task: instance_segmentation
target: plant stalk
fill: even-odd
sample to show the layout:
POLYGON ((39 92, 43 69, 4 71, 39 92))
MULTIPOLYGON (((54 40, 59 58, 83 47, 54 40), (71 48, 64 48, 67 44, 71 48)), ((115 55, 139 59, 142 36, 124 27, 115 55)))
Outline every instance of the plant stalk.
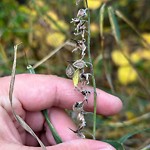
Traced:
POLYGON ((96 135, 96 116, 97 106, 96 108, 97 104, 97 96, 96 87, 96 83, 94 75, 94 71, 93 67, 92 63, 93 65, 92 61, 90 47, 90 35, 91 37, 90 30, 90 11, 88 7, 88 3, 87 0, 85 0, 85 2, 88 14, 88 41, 87 39, 88 45, 87 49, 88 53, 88 56, 89 62, 91 65, 91 70, 92 78, 92 82, 94 90, 94 110, 93 114, 94 112, 93 117, 93 135, 94 139, 96 135))

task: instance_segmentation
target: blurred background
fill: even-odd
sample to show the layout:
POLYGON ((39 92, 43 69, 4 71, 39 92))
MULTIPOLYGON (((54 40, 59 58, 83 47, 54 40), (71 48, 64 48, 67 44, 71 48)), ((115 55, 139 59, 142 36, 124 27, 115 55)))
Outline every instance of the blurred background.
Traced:
MULTIPOLYGON (((100 14, 99 16, 101 5, 107 0, 88 0, 91 16, 91 54, 92 56, 97 87, 118 96, 122 99, 124 105, 123 109, 119 114, 112 117, 108 117, 98 116, 97 123, 97 139, 103 140, 106 139, 117 139, 128 133, 139 130, 144 129, 149 127, 150 121, 150 70, 149 72, 150 64, 150 0, 113 0, 108 2, 108 5, 121 12, 129 19, 134 27, 134 30, 129 25, 119 18, 117 18, 121 35, 121 42, 122 48, 120 49, 117 45, 113 36, 108 16, 107 7, 104 16, 104 46, 103 51, 101 46, 100 27, 100 14)), ((79 8, 84 6, 82 1, 79 6, 75 6, 75 0, 13 0, 1 0, 0 3, 0 76, 2 77, 11 74, 11 70, 13 58, 13 46, 21 42, 23 43, 18 47, 17 73, 26 73, 27 71, 26 67, 28 63, 34 66, 36 73, 45 74, 54 74, 62 77, 66 77, 65 70, 69 60, 76 60, 78 56, 77 52, 73 53, 72 52, 75 43, 70 39, 74 39, 74 25, 70 23, 71 19, 75 17, 79 8), (44 57, 52 55, 51 58, 39 65, 38 64, 44 57)), ((148 133, 143 133, 134 136, 125 143, 127 149, 139 149, 150 143, 150 137, 148 133)), ((88 130, 92 132, 92 123, 91 119, 92 115, 88 115, 87 118, 88 126, 88 130)))

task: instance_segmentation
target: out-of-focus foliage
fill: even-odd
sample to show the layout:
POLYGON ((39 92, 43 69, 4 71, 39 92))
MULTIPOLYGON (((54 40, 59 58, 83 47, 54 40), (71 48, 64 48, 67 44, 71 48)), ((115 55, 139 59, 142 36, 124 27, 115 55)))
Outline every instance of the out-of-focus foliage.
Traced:
POLYGON ((88 0, 88 7, 91 9, 95 9, 99 8, 103 1, 104 0, 88 0))
MULTIPOLYGON (((103 89, 108 92, 111 92, 110 83, 107 79, 111 80, 111 82, 114 88, 113 92, 123 100, 124 108, 121 113, 110 118, 99 117, 97 125, 97 138, 102 139, 116 139, 134 130, 138 130, 149 127, 150 116, 142 119, 142 121, 132 122, 132 119, 137 119, 144 114, 147 114, 150 110, 150 49, 132 29, 124 21, 117 17, 121 35, 121 41, 122 49, 117 45, 113 36, 109 19, 107 10, 104 14, 104 49, 101 48, 101 41, 99 28, 99 10, 103 2, 108 0, 88 0, 91 14, 91 52, 94 63, 94 70, 96 79, 97 87, 103 89), (130 125, 118 127, 118 123, 122 122, 131 121, 130 125), (104 55, 106 59, 102 59, 104 55)), ((58 1, 50 0, 23 0, 24 4, 19 0, 9 1, 11 0, 1 0, 0 3, 0 69, 0 76, 10 75, 13 57, 13 46, 21 42, 23 44, 18 48, 17 73, 22 73, 26 72, 27 60, 26 62, 24 51, 26 51, 28 62, 29 64, 34 65, 35 64, 50 53, 55 49, 60 46, 67 40, 74 39, 73 31, 74 29, 74 25, 70 23, 71 19, 75 16, 80 6, 84 5, 82 0, 78 6, 75 5, 75 1, 71 0, 56 0, 58 1)), ((140 35, 150 44, 150 0, 121 0, 119 1, 109 0, 106 6, 111 6, 115 10, 121 11, 133 24, 140 33, 140 35)), ((51 74, 56 74, 65 78, 65 69, 69 61, 75 60, 78 55, 77 53, 72 53, 73 46, 67 45, 58 52, 50 59, 34 70, 38 73, 51 74)), ((134 136, 126 143, 127 147, 131 147, 136 148, 141 146, 150 138, 146 133, 134 136)), ((91 131, 90 120, 88 123, 89 131, 91 131)))

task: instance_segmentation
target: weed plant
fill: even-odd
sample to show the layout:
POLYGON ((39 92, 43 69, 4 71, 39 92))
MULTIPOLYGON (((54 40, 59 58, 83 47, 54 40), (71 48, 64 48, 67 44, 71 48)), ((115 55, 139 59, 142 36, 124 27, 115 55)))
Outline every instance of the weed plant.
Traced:
POLYGON ((19 64, 16 73, 26 72, 26 62, 24 59, 24 51, 26 51, 28 61, 33 67, 37 73, 54 74, 65 77, 65 68, 68 76, 72 78, 75 89, 83 94, 83 100, 76 103, 73 108, 76 112, 76 106, 80 103, 80 111, 76 113, 81 115, 77 129, 71 129, 82 137, 90 135, 83 132, 85 130, 94 135, 96 139, 102 140, 111 139, 106 141, 117 147, 115 149, 146 149, 149 144, 149 130, 150 106, 149 102, 150 94, 149 70, 150 64, 149 62, 150 58, 149 45, 150 41, 149 16, 150 10, 149 8, 150 4, 149 0, 138 1, 134 0, 114 1, 103 1, 102 5, 90 6, 90 0, 86 1, 83 5, 83 0, 75 7, 75 1, 60 0, 56 1, 32 1, 21 4, 15 1, 10 2, 6 0, 1 0, 0 5, 1 10, 0 15, 0 67, 1 65, 0 76, 9 75, 13 59, 13 46, 21 42, 23 46, 19 49, 17 63, 19 64), (88 105, 88 96, 91 91, 87 91, 86 87, 87 83, 92 84, 92 76, 91 65, 94 69, 95 79, 97 87, 119 96, 123 100, 124 106, 124 110, 119 114, 113 117, 106 118, 102 116, 97 116, 95 123, 98 130, 93 131, 93 122, 89 121, 94 116, 90 114, 84 115, 82 108, 83 105, 88 105), (85 8, 87 16, 80 18, 83 22, 80 27, 86 27, 84 37, 83 33, 78 35, 79 31, 76 25, 80 25, 75 23, 77 15, 78 10, 85 8), (84 86, 79 87, 81 80, 85 81, 84 86), (88 56, 87 48, 91 48, 91 55, 88 56), (86 9, 86 3, 87 1, 90 9, 86 9), (89 56, 94 59, 92 64, 89 56), (74 31, 77 35, 73 35, 74 31), (88 125, 85 127, 85 122, 88 125))

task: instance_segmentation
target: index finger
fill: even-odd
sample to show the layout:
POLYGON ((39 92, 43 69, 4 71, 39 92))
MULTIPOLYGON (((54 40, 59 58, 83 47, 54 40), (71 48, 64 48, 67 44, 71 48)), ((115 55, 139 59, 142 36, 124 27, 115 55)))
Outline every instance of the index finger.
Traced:
MULTIPOLYGON (((16 78, 14 88, 14 95, 19 99, 23 106, 23 108, 29 111, 38 111, 49 108, 53 106, 69 109, 72 109, 72 107, 75 102, 82 101, 83 99, 83 95, 75 90, 72 81, 68 79, 61 78, 56 76, 50 75, 20 74, 22 75, 16 75, 16 78)), ((105 92, 101 90, 97 89, 97 113, 99 114, 108 115, 112 115, 117 113, 121 110, 122 106, 122 103, 119 98, 105 92)), ((90 95, 88 102, 89 103, 85 105, 85 110, 89 111, 93 111, 94 104, 93 93, 93 91, 90 95)), ((8 83, 8 77, 2 78, 2 82, 4 85, 6 80, 8 83)), ((92 92, 92 87, 88 87, 89 88, 92 92)), ((8 87, 6 85, 7 91, 9 87, 8 85, 8 87)))

